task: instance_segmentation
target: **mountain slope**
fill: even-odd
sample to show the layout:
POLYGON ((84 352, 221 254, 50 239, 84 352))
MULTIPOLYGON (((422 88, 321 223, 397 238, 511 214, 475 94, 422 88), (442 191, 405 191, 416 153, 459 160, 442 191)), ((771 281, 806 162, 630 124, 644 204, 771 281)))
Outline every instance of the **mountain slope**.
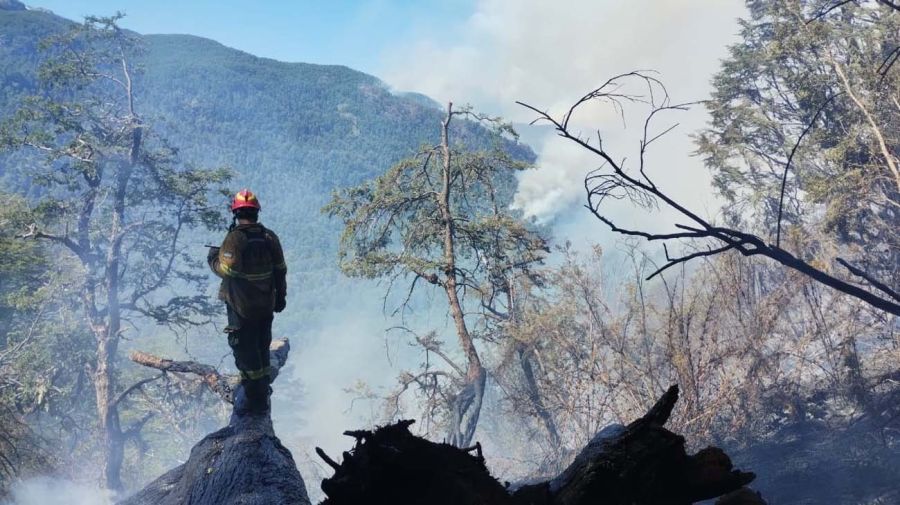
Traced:
MULTIPOLYGON (((317 326, 316 315, 344 296, 346 282, 335 268, 338 228, 318 212, 335 188, 359 183, 379 173, 426 142, 436 142, 442 111, 420 94, 394 94, 375 77, 343 67, 282 62, 256 57, 203 38, 185 35, 142 35, 144 47, 137 84, 137 107, 140 114, 180 150, 183 161, 204 166, 223 165, 232 167, 238 175, 231 188, 250 187, 259 194, 263 205, 262 221, 280 234, 288 258, 291 290, 288 310, 282 320, 290 319, 292 331, 317 326)), ((0 10, 0 110, 9 111, 18 96, 35 91, 34 74, 40 59, 38 44, 41 38, 65 28, 71 22, 43 11, 0 10)), ((455 138, 477 146, 488 140, 482 129, 470 123, 461 122, 455 138)), ((533 153, 526 146, 510 144, 509 148, 522 158, 533 159, 533 153)), ((23 178, 4 168, 0 177, 19 186, 23 178)), ((197 255, 205 254, 202 237, 197 239, 197 255)))

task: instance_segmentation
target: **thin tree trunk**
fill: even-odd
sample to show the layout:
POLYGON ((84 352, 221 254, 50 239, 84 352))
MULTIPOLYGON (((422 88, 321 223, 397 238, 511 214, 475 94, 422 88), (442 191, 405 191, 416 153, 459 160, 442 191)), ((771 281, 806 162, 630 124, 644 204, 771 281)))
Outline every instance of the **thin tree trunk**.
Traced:
POLYGON ((121 469, 124 459, 124 442, 119 422, 118 410, 113 403, 114 387, 114 359, 116 352, 117 342, 113 342, 108 333, 99 337, 97 351, 97 367, 94 380, 99 423, 101 432, 102 456, 102 476, 105 486, 110 489, 118 491, 123 489, 121 478, 121 469))
POLYGON ((849 336, 842 344, 840 350, 842 370, 841 377, 844 383, 844 387, 847 394, 851 399, 868 411, 870 406, 869 391, 867 386, 867 382, 862 372, 862 366, 857 347, 856 340, 853 336, 849 336))
POLYGON ((531 362, 532 354, 522 343, 516 345, 516 350, 525 380, 525 384, 528 397, 538 417, 544 426, 548 434, 549 440, 553 448, 560 448, 561 442, 555 422, 552 415, 545 406, 541 396, 531 362))
MULTIPOLYGON (((561 448, 561 442, 554 417, 545 406, 532 364, 534 355, 533 350, 518 340, 515 345, 515 351, 518 358, 525 382, 526 391, 529 401, 548 434, 549 441, 554 450, 561 448)), ((520 314, 516 300, 516 288, 513 282, 507 282, 505 290, 510 324, 517 326, 520 321, 520 314)))
MULTIPOLYGON (((121 328, 120 289, 120 265, 122 246, 125 233, 125 218, 128 186, 140 152, 142 139, 142 131, 139 125, 135 124, 132 131, 132 141, 128 159, 121 163, 116 175, 116 190, 114 195, 113 218, 110 234, 110 242, 105 265, 108 322, 105 335, 98 341, 97 401, 100 418, 105 453, 103 460, 103 473, 107 488, 117 491, 122 491, 121 473, 124 460, 124 435, 121 429, 117 405, 114 400, 116 382, 115 365, 121 328)), ((132 121, 137 121, 130 102, 130 114, 132 121)), ((130 77, 129 79, 128 96, 131 101, 130 77)))
POLYGON ((451 424, 449 428, 448 443, 461 447, 470 445, 480 414, 486 379, 486 372, 482 365, 472 338, 468 330, 459 298, 456 274, 454 240, 455 236, 454 223, 450 202, 451 184, 451 155, 449 143, 449 125, 453 115, 452 102, 448 104, 447 115, 442 123, 441 136, 442 164, 442 188, 438 203, 444 227, 444 241, 443 246, 445 275, 446 279, 444 285, 451 313, 460 344, 466 356, 468 363, 463 387, 455 397, 451 406, 451 424))

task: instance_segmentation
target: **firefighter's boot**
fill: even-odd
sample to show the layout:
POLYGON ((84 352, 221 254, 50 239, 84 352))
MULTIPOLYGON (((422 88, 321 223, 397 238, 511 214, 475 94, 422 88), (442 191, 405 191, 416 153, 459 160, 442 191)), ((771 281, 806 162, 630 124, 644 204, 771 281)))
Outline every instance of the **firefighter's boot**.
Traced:
POLYGON ((248 408, 251 413, 260 414, 268 413, 270 409, 269 396, 269 385, 268 376, 263 378, 244 381, 247 400, 248 408))

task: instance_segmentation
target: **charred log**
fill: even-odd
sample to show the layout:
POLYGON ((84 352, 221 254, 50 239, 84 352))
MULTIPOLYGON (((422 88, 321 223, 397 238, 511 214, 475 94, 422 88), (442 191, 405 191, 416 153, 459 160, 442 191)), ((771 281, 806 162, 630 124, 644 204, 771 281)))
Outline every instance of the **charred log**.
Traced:
MULTIPOLYGON (((349 431, 344 433, 357 439, 352 453, 344 452, 342 463, 335 468, 336 463, 326 456, 326 460, 335 470, 335 475, 323 481, 321 486, 328 498, 321 505, 337 505, 371 503, 400 504, 459 504, 513 504, 510 495, 488 472, 481 454, 463 450, 449 444, 431 442, 411 434, 407 428, 414 422, 406 420, 371 431, 349 431)), ((316 449, 320 456, 325 455, 320 449, 316 449)))
MULTIPOLYGON (((606 505, 680 505, 721 496, 719 503, 733 505, 759 505, 765 503, 759 495, 744 487, 755 475, 733 469, 730 459, 721 449, 710 447, 688 456, 684 438, 664 428, 678 398, 678 387, 673 385, 645 415, 627 426, 610 426, 598 433, 566 470, 553 479, 515 489, 502 485, 489 474, 480 444, 464 450, 445 443, 434 443, 413 435, 409 430, 414 421, 403 421, 377 429, 344 432, 356 440, 355 447, 338 462, 317 448, 317 452, 336 473, 320 484, 327 497, 321 505, 351 505, 370 503, 405 505, 583 505, 599 503, 606 505)), ((188 462, 168 472, 121 504, 128 505, 209 504, 251 504, 256 503, 309 504, 305 486, 290 453, 274 435, 270 415, 234 415, 227 427, 207 436, 194 447, 188 462)), ((139 353, 133 359, 164 372, 194 374, 224 399, 233 399, 239 408, 244 396, 239 386, 232 395, 223 395, 221 385, 233 384, 235 380, 199 363, 167 360, 139 353)), ((284 366, 289 348, 286 340, 272 343, 273 367, 284 366)))
POLYGON ((734 470, 727 455, 719 449, 710 447, 692 455, 685 453, 684 438, 663 428, 678 398, 677 386, 672 386, 646 415, 626 426, 615 426, 604 429, 587 445, 564 472, 554 479, 520 488, 511 493, 489 474, 478 444, 470 450, 462 450, 447 444, 433 443, 412 435, 408 429, 413 421, 403 421, 371 431, 345 432, 357 440, 352 452, 345 452, 340 465, 319 450, 336 474, 322 482, 322 489, 328 497, 322 505, 345 505, 363 503, 454 505, 482 504, 491 505, 545 505, 630 504, 681 505, 732 493, 724 503, 755 505, 766 503, 754 493, 740 489, 755 478, 753 474, 734 470))
MULTIPOLYGON (((241 408, 244 396, 237 377, 220 374, 214 367, 194 362, 182 362, 160 358, 144 353, 133 353, 132 361, 166 372, 197 375, 208 387, 225 401, 236 404, 228 426, 208 435, 193 447, 188 461, 164 474, 119 505, 184 505, 271 504, 310 505, 304 482, 289 451, 275 435, 269 414, 244 414, 241 408)), ((274 340, 270 348, 273 375, 284 365, 290 348, 288 340, 274 340)))
POLYGON ((207 436, 192 448, 190 457, 186 463, 171 470, 125 501, 120 505, 175 505, 270 504, 310 505, 303 480, 290 453, 274 434, 270 418, 266 415, 235 417, 229 426, 207 436))
MULTIPOLYGON (((684 438, 664 428, 678 398, 678 386, 672 386, 644 416, 625 427, 615 426, 604 429, 589 443, 562 474, 548 482, 537 486, 546 488, 545 493, 552 498, 548 503, 559 505, 587 504, 600 499, 609 504, 687 504, 719 496, 737 489, 753 480, 755 475, 734 470, 727 455, 718 448, 709 447, 693 455, 686 455, 684 438)), ((535 490, 524 489, 519 492, 524 495, 535 490)))

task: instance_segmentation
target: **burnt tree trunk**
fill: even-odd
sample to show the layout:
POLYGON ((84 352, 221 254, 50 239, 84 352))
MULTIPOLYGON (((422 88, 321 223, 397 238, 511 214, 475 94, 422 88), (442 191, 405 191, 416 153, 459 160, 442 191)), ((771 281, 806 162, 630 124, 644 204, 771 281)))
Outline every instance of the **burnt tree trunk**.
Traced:
POLYGON ((548 434, 548 439, 554 450, 558 450, 561 445, 561 440, 553 416, 544 404, 534 371, 532 364, 533 354, 533 350, 520 343, 516 343, 516 351, 525 381, 526 392, 530 403, 537 416, 541 421, 548 434))
POLYGON ((228 426, 207 436, 195 445, 187 462, 171 470, 151 483, 138 493, 120 503, 120 505, 187 505, 267 504, 310 505, 304 482, 290 453, 274 434, 270 416, 234 416, 228 426))
POLYGON ((121 478, 121 470, 124 459, 124 450, 125 440, 121 429, 118 408, 114 401, 113 391, 115 380, 115 372, 114 359, 118 342, 119 324, 102 326, 98 338, 96 368, 94 374, 94 386, 97 405, 98 419, 103 450, 101 454, 102 458, 102 481, 107 488, 120 492, 123 488, 121 478))
POLYGON ((560 475, 549 481, 521 488, 513 495, 519 499, 518 503, 558 505, 573 505, 599 502, 606 504, 663 504, 680 505, 717 497, 736 490, 755 479, 755 474, 733 470, 729 457, 721 449, 708 447, 693 455, 686 454, 684 438, 664 428, 678 398, 678 386, 672 386, 645 415, 627 426, 614 425, 601 430, 560 475))
MULTIPOLYGON (((233 505, 269 504, 310 505, 304 482, 289 451, 275 435, 270 414, 239 414, 237 408, 233 413, 228 426, 208 435, 192 448, 188 461, 164 474, 131 497, 121 502, 120 505, 233 505)), ((168 360, 145 353, 135 353, 130 357, 137 363, 167 372, 194 374, 225 401, 239 406, 246 400, 238 378, 220 374, 214 367, 194 362, 168 360)), ((285 339, 274 341, 270 347, 273 379, 285 363, 289 350, 289 342, 285 339)))
POLYGON ((728 457, 720 449, 709 447, 693 455, 685 453, 684 438, 663 428, 677 400, 679 390, 674 385, 646 415, 626 426, 612 426, 601 431, 581 452, 567 469, 555 478, 511 491, 489 475, 479 444, 469 449, 460 449, 447 444, 437 444, 412 435, 408 430, 413 421, 404 421, 372 431, 345 432, 357 440, 354 450, 344 453, 342 463, 338 464, 318 448, 317 453, 336 471, 334 475, 321 483, 327 498, 322 505, 347 505, 365 503, 388 503, 400 505, 685 505, 726 494, 721 503, 732 505, 759 505, 765 503, 759 496, 742 487, 754 479, 754 474, 734 470, 728 457))

